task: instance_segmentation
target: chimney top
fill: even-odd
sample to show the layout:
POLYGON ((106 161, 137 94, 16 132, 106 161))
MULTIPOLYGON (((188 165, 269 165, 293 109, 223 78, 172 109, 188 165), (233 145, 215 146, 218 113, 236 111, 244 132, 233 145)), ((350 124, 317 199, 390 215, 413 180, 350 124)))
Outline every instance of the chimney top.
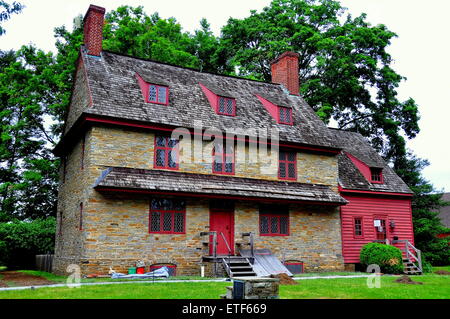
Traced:
POLYGON ((99 56, 102 50, 103 30, 104 20, 105 8, 93 5, 90 5, 85 16, 83 20, 84 24, 84 43, 87 50, 87 54, 95 56, 99 56))
POLYGON ((84 17, 83 21, 85 21, 88 16, 92 10, 99 13, 103 15, 105 12, 106 11, 105 8, 99 6, 93 5, 91 4, 88 9, 84 17))
POLYGON ((300 54, 295 52, 290 51, 286 51, 270 62, 271 65, 278 62, 282 59, 286 57, 299 58, 300 54))
POLYGON ((271 63, 271 68, 272 82, 284 85, 288 89, 291 94, 295 95, 299 95, 299 54, 291 51, 287 51, 282 54, 275 59, 271 63))

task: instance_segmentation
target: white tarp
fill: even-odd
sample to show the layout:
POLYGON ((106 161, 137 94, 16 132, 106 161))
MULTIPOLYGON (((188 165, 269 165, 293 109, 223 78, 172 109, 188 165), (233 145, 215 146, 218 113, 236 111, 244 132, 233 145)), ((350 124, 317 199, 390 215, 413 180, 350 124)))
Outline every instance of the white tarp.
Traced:
POLYGON ((142 274, 128 274, 128 275, 120 273, 113 273, 111 276, 112 279, 134 278, 149 278, 162 277, 167 278, 170 276, 167 267, 162 267, 153 271, 142 274))

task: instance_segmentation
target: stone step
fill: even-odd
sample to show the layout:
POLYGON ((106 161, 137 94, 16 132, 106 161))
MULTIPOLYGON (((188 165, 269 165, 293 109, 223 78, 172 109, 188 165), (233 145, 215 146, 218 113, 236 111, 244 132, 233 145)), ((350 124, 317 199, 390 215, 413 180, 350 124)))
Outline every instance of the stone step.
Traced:
POLYGON ((248 271, 246 272, 232 272, 232 277, 243 276, 256 276, 256 273, 252 271, 248 271))

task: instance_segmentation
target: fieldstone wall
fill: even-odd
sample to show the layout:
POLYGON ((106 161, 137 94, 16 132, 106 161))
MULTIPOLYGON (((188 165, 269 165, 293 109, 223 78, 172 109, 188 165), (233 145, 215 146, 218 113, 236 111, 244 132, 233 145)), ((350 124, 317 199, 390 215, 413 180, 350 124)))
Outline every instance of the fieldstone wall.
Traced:
MULTIPOLYGON (((91 160, 94 166, 113 166, 146 169, 153 169, 155 133, 129 129, 105 127, 93 127, 92 132, 91 146, 93 150, 91 160)), ((235 172, 234 177, 245 177, 269 180, 278 180, 278 155, 276 151, 258 154, 256 147, 244 146, 238 143, 236 147, 235 158, 235 172)), ((337 191, 337 180, 338 176, 337 157, 303 152, 297 152, 297 181, 303 183, 311 183, 328 185, 337 191)), ((201 147, 189 138, 185 138, 180 141, 179 166, 179 171, 204 174, 212 174, 213 152, 213 141, 202 141, 201 147)))
POLYGON ((64 130, 65 134, 72 126, 81 114, 85 108, 89 106, 91 102, 90 97, 89 89, 84 66, 82 58, 80 57, 77 68, 74 85, 73 91, 67 117, 65 124, 64 130))
MULTIPOLYGON (((67 156, 66 173, 61 167, 61 181, 58 198, 58 229, 62 230, 56 234, 56 249, 53 269, 55 273, 66 274, 66 266, 72 263, 80 265, 83 274, 96 273, 107 273, 110 267, 119 272, 124 272, 138 260, 144 260, 148 266, 155 263, 173 263, 177 265, 177 275, 199 275, 201 256, 208 254, 208 246, 198 234, 209 229, 209 204, 208 200, 188 199, 186 210, 186 234, 148 234, 150 197, 141 195, 103 194, 93 190, 93 184, 107 166, 114 166, 153 169, 154 134, 137 130, 102 127, 94 127, 85 134, 83 169, 81 169, 82 137, 67 156), (79 230, 80 218, 80 203, 83 203, 82 223, 84 228, 79 230)), ((255 233, 256 248, 268 248, 281 259, 298 259, 304 262, 306 271, 343 270, 339 213, 335 207, 295 205, 290 205, 290 236, 259 236, 259 217, 258 204, 254 202, 237 202, 235 212, 235 242, 242 242, 241 233, 251 231, 255 233)), ((325 156, 298 152, 297 157, 299 182, 328 184, 337 190, 337 160, 335 156, 325 156)), ((193 154, 183 150, 194 146, 183 139, 180 155, 180 171, 211 174, 212 152, 212 142, 205 141, 204 159, 199 163, 193 163, 188 158, 193 154)), ((271 171, 260 173, 259 164, 248 160, 254 150, 247 148, 245 152, 237 150, 236 156, 247 160, 236 166, 236 176, 241 176, 273 180, 277 180, 277 164, 271 171)), ((208 264, 207 275, 211 275, 212 266, 208 264)))

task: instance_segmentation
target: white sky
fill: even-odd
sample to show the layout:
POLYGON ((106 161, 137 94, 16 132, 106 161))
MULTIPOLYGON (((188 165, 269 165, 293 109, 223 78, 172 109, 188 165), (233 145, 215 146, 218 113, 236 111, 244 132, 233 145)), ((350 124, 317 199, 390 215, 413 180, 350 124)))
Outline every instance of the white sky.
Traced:
MULTIPOLYGON (((424 176, 439 190, 450 192, 450 86, 449 80, 450 68, 450 43, 449 39, 450 23, 448 16, 450 9, 450 0, 340 0, 354 17, 362 12, 369 14, 367 20, 374 25, 382 23, 399 35, 388 49, 395 60, 394 69, 408 79, 398 89, 400 100, 413 97, 418 104, 421 116, 420 125, 421 131, 416 138, 408 142, 408 146, 419 157, 428 159, 432 164, 423 171, 424 176)), ((209 0, 166 0, 162 1, 136 0, 109 1, 103 0, 15 0, 27 6, 20 15, 13 15, 12 19, 3 24, 7 34, 0 37, 0 50, 18 49, 21 45, 31 43, 46 51, 55 51, 53 29, 58 26, 65 25, 71 30, 73 18, 79 14, 84 15, 90 3, 105 7, 108 12, 124 4, 135 6, 142 5, 147 13, 159 12, 162 18, 175 17, 186 31, 193 31, 199 27, 200 18, 207 18, 215 34, 219 35, 221 27, 225 24, 229 17, 240 18, 248 16, 251 9, 260 10, 269 4, 271 0, 229 0, 225 1, 209 0)))

